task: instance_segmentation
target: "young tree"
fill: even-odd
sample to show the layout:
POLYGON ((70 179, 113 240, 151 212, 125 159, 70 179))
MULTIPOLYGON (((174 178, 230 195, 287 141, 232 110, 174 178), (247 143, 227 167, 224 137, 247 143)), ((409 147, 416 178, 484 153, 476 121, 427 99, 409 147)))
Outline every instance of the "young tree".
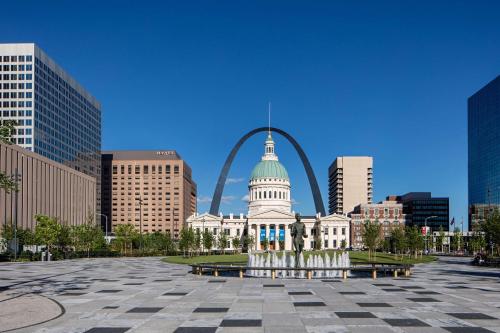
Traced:
POLYGON ((416 226, 412 226, 414 227, 408 227, 405 233, 406 237, 406 241, 407 245, 410 250, 410 252, 414 254, 415 260, 418 256, 418 251, 422 249, 424 246, 424 239, 422 235, 416 226))
MULTIPOLYGON (((71 228, 70 237, 73 245, 78 251, 82 251, 86 252, 88 258, 90 256, 91 249, 93 250, 104 247, 105 242, 104 235, 101 228, 93 224, 86 223, 81 225, 74 226, 71 228)), ((123 238, 123 230, 120 230, 121 235, 123 238)), ((122 241, 122 243, 127 243, 125 242, 122 241)))
POLYGON ((373 223, 368 220, 364 223, 362 236, 364 245, 369 248, 368 259, 370 260, 378 245, 380 240, 381 224, 376 221, 373 223))
POLYGON ((496 211, 488 217, 481 225, 481 229, 484 233, 485 237, 485 241, 491 249, 495 248, 498 255, 500 255, 500 214, 496 211))
POLYGON ((223 233, 222 231, 221 231, 218 236, 217 243, 217 247, 221 250, 223 254, 225 254, 225 250, 227 246, 228 240, 228 238, 224 231, 223 233))
POLYGON ((344 250, 346 249, 347 245, 346 239, 342 239, 340 245, 341 249, 344 250))
POLYGON ((234 238, 233 236, 231 243, 232 241, 232 245, 234 249, 238 252, 239 252, 239 249, 241 244, 241 240, 239 236, 235 236, 234 238))
POLYGON ((135 227, 131 224, 121 224, 114 228, 116 239, 117 244, 120 246, 120 250, 122 254, 126 254, 128 249, 132 250, 132 242, 138 233, 135 229, 135 227))
POLYGON ((35 219, 37 223, 35 229, 35 237, 38 243, 46 246, 48 253, 50 253, 52 248, 57 244, 58 238, 61 230, 61 226, 56 219, 48 216, 42 215, 36 215, 35 219))
POLYGON ((202 236, 200 230, 201 229, 196 229, 196 231, 194 237, 193 248, 199 255, 199 252, 201 248, 202 240, 202 236))
POLYGON ((460 229, 457 227, 455 227, 453 235, 451 241, 452 249, 453 247, 454 251, 459 251, 461 247, 462 243, 462 237, 460 229))
POLYGON ((210 254, 213 246, 214 246, 214 236, 211 231, 206 230, 203 232, 203 236, 202 240, 204 249, 205 250, 210 254))
POLYGON ((393 229, 391 235, 391 242, 392 248, 394 253, 396 253, 396 259, 398 253, 401 254, 401 259, 403 259, 403 253, 406 247, 406 242, 404 230, 402 226, 400 226, 393 229))
POLYGON ((184 256, 186 256, 186 251, 190 257, 191 256, 191 252, 192 248, 193 248, 195 235, 193 230, 192 227, 188 227, 190 228, 184 228, 181 230, 179 243, 179 247, 181 251, 183 251, 184 256))
POLYGON ((255 238, 253 235, 247 234, 248 235, 244 237, 243 242, 244 247, 248 250, 246 251, 252 250, 254 249, 255 243, 255 238))
POLYGON ((315 240, 314 245, 314 249, 317 250, 321 250, 322 246, 322 241, 320 237, 317 237, 315 240))
POLYGON ((261 240, 263 246, 265 251, 268 251, 269 249, 269 242, 268 238, 265 238, 261 240))
POLYGON ((444 229, 442 225, 439 228, 439 233, 437 237, 436 238, 436 248, 439 248, 440 250, 440 252, 444 252, 443 250, 445 235, 444 229))

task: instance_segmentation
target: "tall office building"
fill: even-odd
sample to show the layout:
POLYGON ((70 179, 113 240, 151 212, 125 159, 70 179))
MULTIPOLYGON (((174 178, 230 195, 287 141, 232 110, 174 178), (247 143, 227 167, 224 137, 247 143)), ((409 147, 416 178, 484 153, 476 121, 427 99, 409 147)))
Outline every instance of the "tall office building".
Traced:
POLYGON ((431 192, 411 192, 400 196, 392 196, 388 197, 388 200, 396 200, 403 204, 403 213, 406 214, 406 224, 412 226, 416 226, 419 228, 426 226, 431 228, 431 232, 439 231, 441 226, 445 232, 449 230, 449 197, 432 197, 431 192))
POLYGON ((63 164, 93 177, 100 183, 101 116, 101 104, 35 44, 27 44, 0 44, 0 120, 13 120, 17 123, 16 132, 13 136, 13 143, 39 154, 49 159, 63 164))
POLYGON ((360 204, 368 204, 372 203, 373 193, 373 157, 357 156, 355 157, 337 157, 330 167, 328 172, 329 176, 329 214, 347 214, 353 211, 354 207, 360 204))
MULTIPOLYGON (((133 224, 137 229, 147 233, 157 231, 164 232, 169 231, 173 238, 178 238, 180 230, 182 229, 187 218, 196 212, 196 185, 192 178, 191 168, 181 158, 175 151, 107 151, 102 153, 102 212, 107 218, 107 230, 111 231, 120 224, 133 224)), ((100 221, 105 225, 106 219, 104 218, 100 221)))
MULTIPOLYGON (((469 209, 483 205, 486 205, 492 208, 500 206, 500 95, 500 76, 498 76, 482 88, 468 99, 468 195, 469 209)), ((472 228, 473 221, 469 220, 469 229, 472 228)))

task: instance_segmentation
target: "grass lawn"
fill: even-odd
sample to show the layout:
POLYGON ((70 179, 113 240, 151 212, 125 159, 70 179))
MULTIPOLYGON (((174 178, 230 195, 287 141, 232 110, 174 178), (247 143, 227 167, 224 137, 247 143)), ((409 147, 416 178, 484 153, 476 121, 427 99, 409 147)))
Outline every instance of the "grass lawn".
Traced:
MULTIPOLYGON (((229 254, 225 255, 206 255, 187 258, 180 256, 169 256, 162 259, 162 261, 170 263, 183 264, 211 263, 224 264, 233 264, 237 265, 246 264, 247 260, 247 254, 229 254)), ((428 256, 418 257, 418 259, 410 258, 406 256, 402 261, 400 256, 396 259, 395 254, 377 253, 376 259, 368 261, 368 251, 350 251, 349 253, 352 264, 359 264, 372 262, 394 264, 403 263, 413 264, 431 262, 437 259, 433 256, 428 256)), ((304 252, 305 260, 312 253, 317 254, 321 254, 325 251, 314 251, 312 252, 304 252)), ((329 255, 332 256, 334 252, 340 253, 340 251, 328 251, 329 255)))

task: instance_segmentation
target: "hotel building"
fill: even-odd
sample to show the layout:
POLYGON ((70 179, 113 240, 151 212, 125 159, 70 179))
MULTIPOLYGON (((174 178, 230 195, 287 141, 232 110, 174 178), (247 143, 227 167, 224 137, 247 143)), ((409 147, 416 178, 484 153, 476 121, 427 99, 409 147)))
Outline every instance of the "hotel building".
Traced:
POLYGON ((328 169, 329 183, 329 214, 349 214, 358 204, 368 204, 372 203, 373 195, 373 157, 357 156, 355 157, 337 157, 328 169))
POLYGON ((192 178, 191 169, 175 151, 103 151, 102 156, 102 214, 107 217, 108 226, 104 217, 101 222, 110 233, 118 224, 133 224, 137 230, 148 233, 157 231, 169 233, 177 239, 187 217, 196 212, 197 187, 192 178))

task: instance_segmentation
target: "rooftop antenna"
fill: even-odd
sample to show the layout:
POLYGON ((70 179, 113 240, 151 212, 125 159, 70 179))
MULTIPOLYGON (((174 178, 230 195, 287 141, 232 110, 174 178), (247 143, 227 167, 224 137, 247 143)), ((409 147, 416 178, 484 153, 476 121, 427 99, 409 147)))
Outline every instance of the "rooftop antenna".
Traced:
POLYGON ((271 102, 268 102, 268 130, 270 136, 271 133, 271 129, 270 131, 271 123, 271 102))

